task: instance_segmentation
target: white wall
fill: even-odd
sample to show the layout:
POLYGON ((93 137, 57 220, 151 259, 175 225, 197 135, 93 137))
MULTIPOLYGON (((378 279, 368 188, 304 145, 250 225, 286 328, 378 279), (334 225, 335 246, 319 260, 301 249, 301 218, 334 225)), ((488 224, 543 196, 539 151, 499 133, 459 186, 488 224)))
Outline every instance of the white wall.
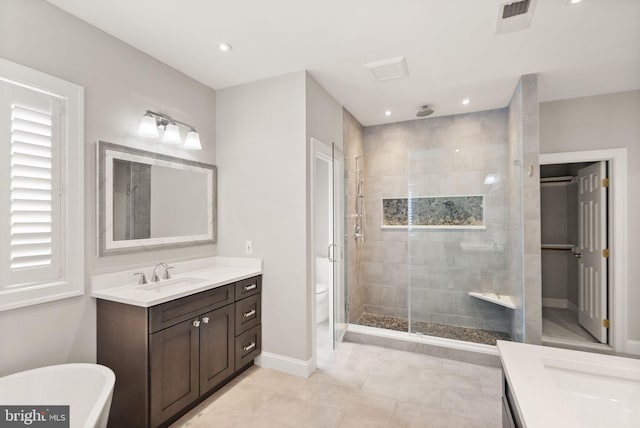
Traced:
POLYGON ((636 243, 640 233, 640 224, 637 220, 640 210, 640 167, 640 90, 543 103, 540 104, 541 153, 548 153, 623 148, 627 148, 628 162, 628 200, 628 274, 628 339, 640 341, 640 311, 636 310, 640 302, 640 264, 636 262, 640 257, 640 248, 636 243))
POLYGON ((245 256, 244 245, 246 240, 253 241, 253 256, 263 258, 262 329, 263 351, 305 361, 310 357, 306 348, 307 321, 306 298, 306 245, 305 200, 306 196, 305 129, 305 72, 298 72, 221 90, 216 93, 216 131, 219 189, 219 228, 218 250, 226 256, 245 256))
MULTIPOLYGON (((205 86, 42 0, 1 0, 0 5, 0 56, 7 59, 80 85, 85 87, 85 255, 86 287, 90 275, 152 264, 216 255, 215 245, 100 258, 96 256, 96 220, 95 141, 99 139, 215 164, 215 91, 205 86), (168 113, 178 119, 195 125, 200 133, 204 149, 197 153, 141 141, 135 135, 140 118, 146 109, 168 113)), ((96 340, 95 299, 85 296, 0 313, 0 375, 42 365, 67 362, 96 361, 96 340)))

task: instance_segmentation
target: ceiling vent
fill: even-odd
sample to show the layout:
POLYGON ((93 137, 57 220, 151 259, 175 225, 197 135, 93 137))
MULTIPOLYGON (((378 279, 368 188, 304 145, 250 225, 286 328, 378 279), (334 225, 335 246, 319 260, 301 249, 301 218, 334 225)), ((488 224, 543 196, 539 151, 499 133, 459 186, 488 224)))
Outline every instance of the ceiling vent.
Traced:
POLYGON ((524 0, 504 5, 503 8, 502 18, 504 19, 519 15, 526 14, 529 8, 530 0, 524 0))
POLYGON ((408 76, 408 70, 405 58, 404 56, 397 57, 373 62, 364 65, 369 71, 375 81, 383 81, 401 78, 408 76))
POLYGON ((529 27, 536 2, 536 0, 523 0, 519 1, 511 1, 500 3, 498 10, 498 16, 496 30, 496 34, 502 34, 522 30, 529 27))

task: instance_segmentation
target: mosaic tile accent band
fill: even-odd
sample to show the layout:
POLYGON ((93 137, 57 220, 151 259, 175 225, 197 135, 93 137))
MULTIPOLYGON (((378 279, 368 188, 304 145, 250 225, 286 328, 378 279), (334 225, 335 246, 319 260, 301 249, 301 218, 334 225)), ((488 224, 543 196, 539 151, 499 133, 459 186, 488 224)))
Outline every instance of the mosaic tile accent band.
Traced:
POLYGON ((470 228, 484 227, 484 196, 462 196, 448 197, 414 197, 410 199, 406 198, 382 198, 382 227, 407 227, 411 219, 411 227, 470 228))

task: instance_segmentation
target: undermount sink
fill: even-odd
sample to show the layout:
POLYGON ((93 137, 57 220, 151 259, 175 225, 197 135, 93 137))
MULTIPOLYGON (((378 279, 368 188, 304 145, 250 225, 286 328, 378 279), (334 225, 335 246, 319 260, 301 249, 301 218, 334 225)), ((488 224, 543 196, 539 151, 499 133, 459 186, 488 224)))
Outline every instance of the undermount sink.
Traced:
POLYGON ((593 427, 630 428, 636 426, 640 412, 640 377, 638 372, 609 368, 609 370, 604 370, 600 367, 587 364, 544 358, 543 364, 555 383, 566 393, 575 410, 582 427, 593 427))
POLYGON ((145 284, 141 284, 133 287, 138 290, 149 291, 157 291, 165 288, 171 286, 186 286, 195 285, 204 282, 204 280, 197 278, 186 277, 182 278, 174 278, 165 280, 161 280, 155 283, 151 282, 145 284))

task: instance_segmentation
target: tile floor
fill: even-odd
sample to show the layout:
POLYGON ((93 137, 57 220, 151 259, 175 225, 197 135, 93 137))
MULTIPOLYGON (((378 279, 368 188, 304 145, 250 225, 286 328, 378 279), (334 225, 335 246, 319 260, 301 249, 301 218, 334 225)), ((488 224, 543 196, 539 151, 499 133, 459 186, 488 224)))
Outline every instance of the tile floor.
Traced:
POLYGON ((259 427, 378 428, 415 427, 438 428, 501 428, 501 373, 499 369, 373 346, 350 343, 342 343, 337 350, 319 361, 319 369, 307 379, 259 367, 252 367, 172 425, 172 428, 184 427, 195 428, 213 427, 217 428, 246 426, 259 427))
POLYGON ((558 338, 590 343, 600 343, 578 323, 578 315, 567 309, 544 307, 542 309, 542 330, 543 336, 558 338))

